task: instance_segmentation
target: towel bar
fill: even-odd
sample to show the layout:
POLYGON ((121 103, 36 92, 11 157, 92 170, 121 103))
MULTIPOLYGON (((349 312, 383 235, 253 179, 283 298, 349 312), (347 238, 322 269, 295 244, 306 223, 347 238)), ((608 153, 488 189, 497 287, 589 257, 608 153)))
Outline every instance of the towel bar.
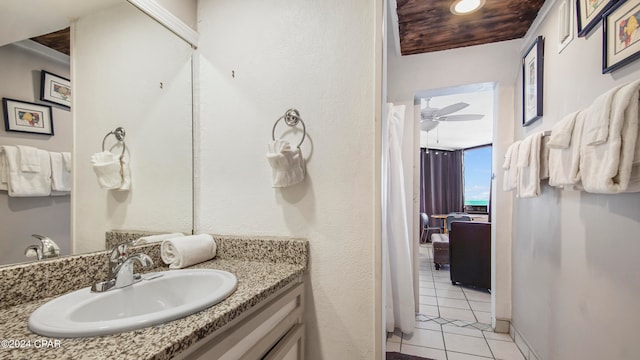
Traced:
POLYGON ((272 140, 275 141, 275 133, 276 127, 279 121, 283 119, 287 125, 291 127, 295 127, 298 123, 298 122, 302 124, 303 130, 303 134, 302 138, 297 146, 299 148, 304 141, 306 137, 306 127, 297 109, 289 109, 281 117, 276 120, 272 129, 272 140))
POLYGON ((124 156, 126 145, 125 141, 124 140, 126 133, 124 128, 122 127, 117 127, 116 129, 106 134, 102 142, 102 151, 105 152, 105 142, 108 136, 110 135, 114 135, 118 141, 123 143, 122 152, 121 156, 124 156))

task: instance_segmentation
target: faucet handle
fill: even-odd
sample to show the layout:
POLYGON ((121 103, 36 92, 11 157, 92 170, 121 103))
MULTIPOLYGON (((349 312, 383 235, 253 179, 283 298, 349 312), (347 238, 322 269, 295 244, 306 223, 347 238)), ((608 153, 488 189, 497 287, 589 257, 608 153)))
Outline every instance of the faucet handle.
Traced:
POLYGON ((41 258, 49 258, 56 257, 60 255, 60 249, 58 245, 51 239, 49 237, 37 234, 32 234, 32 236, 40 241, 42 245, 41 248, 41 258))
POLYGON ((128 257, 128 246, 131 242, 126 242, 115 245, 110 254, 109 263, 109 268, 110 274, 114 277, 118 270, 118 269, 124 262, 128 257))

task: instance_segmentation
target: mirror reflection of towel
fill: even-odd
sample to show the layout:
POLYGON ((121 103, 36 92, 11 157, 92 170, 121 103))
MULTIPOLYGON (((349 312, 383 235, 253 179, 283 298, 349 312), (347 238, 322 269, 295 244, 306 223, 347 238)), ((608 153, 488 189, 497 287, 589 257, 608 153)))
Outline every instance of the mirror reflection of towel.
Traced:
POLYGON ((0 153, 3 157, 2 161, 3 165, 0 174, 3 177, 0 188, 7 190, 10 197, 16 197, 49 196, 51 193, 51 169, 48 151, 36 149, 37 156, 40 168, 38 172, 29 171, 25 172, 21 169, 20 152, 16 146, 11 146, 5 145, 0 147, 0 153))
POLYGON ((290 186, 298 183, 305 179, 305 161, 299 148, 292 148, 289 142, 284 140, 276 140, 268 144, 267 160, 272 168, 272 187, 277 188, 290 186))
POLYGON ((131 183, 129 164, 127 159, 125 157, 106 151, 98 153, 92 155, 91 161, 99 186, 104 189, 117 190, 129 190, 131 183))

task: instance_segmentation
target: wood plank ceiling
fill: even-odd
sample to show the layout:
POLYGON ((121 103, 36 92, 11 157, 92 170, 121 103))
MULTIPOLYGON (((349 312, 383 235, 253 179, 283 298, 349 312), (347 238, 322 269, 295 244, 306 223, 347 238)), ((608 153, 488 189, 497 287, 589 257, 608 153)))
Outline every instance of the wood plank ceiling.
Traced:
MULTIPOLYGON (((453 15, 449 9, 454 0, 397 0, 397 9, 401 49, 402 55, 416 54, 514 39, 523 37, 535 18, 545 0, 486 0, 485 6, 476 12, 468 15, 460 16, 453 15)), ((69 43, 69 28, 31 39, 35 41, 68 55, 70 54, 69 43)))
POLYGON ((487 0, 483 8, 471 14, 460 16, 451 14, 450 7, 454 0, 397 0, 397 8, 400 42, 402 55, 407 55, 423 53, 509 40, 523 37, 534 20, 545 0, 487 0))
POLYGON ((70 55, 70 29, 68 26, 67 28, 51 33, 32 38, 30 39, 32 40, 67 55, 70 55))

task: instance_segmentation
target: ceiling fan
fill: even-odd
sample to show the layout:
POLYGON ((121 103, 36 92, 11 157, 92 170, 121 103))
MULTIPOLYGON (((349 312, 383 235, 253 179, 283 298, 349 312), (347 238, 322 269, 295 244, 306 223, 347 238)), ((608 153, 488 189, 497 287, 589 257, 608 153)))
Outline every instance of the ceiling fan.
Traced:
POLYGON ((469 106, 469 104, 463 102, 459 102, 442 108, 434 108, 430 107, 429 103, 431 99, 427 97, 426 102, 426 107, 421 110, 421 116, 420 127, 422 131, 430 131, 437 127, 441 121, 469 121, 482 119, 485 115, 477 114, 461 114, 455 115, 454 113, 463 109, 469 106))

